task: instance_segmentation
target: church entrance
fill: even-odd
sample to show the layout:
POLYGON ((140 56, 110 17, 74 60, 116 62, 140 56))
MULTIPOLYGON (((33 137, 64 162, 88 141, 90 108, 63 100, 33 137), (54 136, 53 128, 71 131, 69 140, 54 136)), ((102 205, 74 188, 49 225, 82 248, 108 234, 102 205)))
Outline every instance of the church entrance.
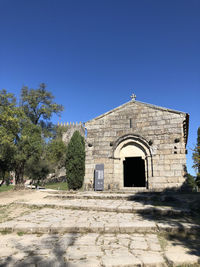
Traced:
POLYGON ((125 189, 133 187, 139 190, 139 188, 149 188, 149 178, 153 176, 153 171, 152 158, 151 151, 147 142, 142 137, 131 135, 126 135, 119 138, 116 143, 114 147, 113 153, 114 163, 113 184, 117 185, 119 189, 125 189))
POLYGON ((123 162, 124 182, 124 187, 144 187, 146 186, 145 181, 145 164, 144 159, 141 158, 143 157, 126 157, 124 161, 123 162))

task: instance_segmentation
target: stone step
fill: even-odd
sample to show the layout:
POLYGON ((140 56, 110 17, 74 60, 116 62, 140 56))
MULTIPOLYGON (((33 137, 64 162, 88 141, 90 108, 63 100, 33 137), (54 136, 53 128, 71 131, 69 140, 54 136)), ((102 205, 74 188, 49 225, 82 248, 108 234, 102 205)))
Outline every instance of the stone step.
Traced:
POLYGON ((50 226, 45 226, 41 225, 41 226, 29 223, 18 223, 14 226, 12 223, 0 224, 0 233, 4 234, 11 233, 34 234, 53 234, 76 233, 90 233, 113 234, 119 234, 119 233, 123 234, 144 233, 149 233, 147 234, 155 233, 164 232, 176 234, 179 233, 185 233, 194 234, 200 230, 200 226, 193 224, 174 224, 172 227, 170 224, 160 223, 156 224, 150 223, 133 222, 128 224, 121 225, 117 225, 111 224, 101 226, 100 224, 94 224, 93 226, 85 224, 76 225, 74 226, 62 224, 62 226, 58 225, 53 226, 49 225, 50 226))
MULTIPOLYGON (((149 192, 143 192, 139 193, 129 192, 130 193, 122 192, 101 192, 87 191, 81 192, 71 191, 73 192, 68 191, 68 192, 64 191, 62 192, 54 191, 50 191, 46 197, 44 198, 53 199, 60 199, 64 200, 71 199, 92 199, 113 200, 126 200, 133 201, 141 203, 149 204, 160 203, 162 205, 169 203, 170 205, 177 206, 186 206, 184 205, 190 203, 191 199, 188 199, 188 194, 186 193, 181 193, 171 192, 167 193, 149 192)), ((198 197, 197 200, 199 199, 198 197)))
POLYGON ((104 195, 111 194, 125 194, 150 193, 158 193, 162 191, 160 191, 150 190, 143 187, 138 187, 136 188, 131 188, 133 189, 127 188, 126 188, 122 190, 110 190, 102 191, 86 190, 82 191, 72 190, 67 191, 65 190, 60 190, 50 189, 40 188, 39 187, 40 191, 48 192, 52 194, 72 194, 103 194, 101 195, 106 194, 104 195))
POLYGON ((175 233, 179 232, 186 233, 192 233, 199 230, 200 226, 198 225, 179 220, 160 220, 154 221, 154 217, 149 217, 145 218, 141 215, 125 213, 88 211, 76 210, 71 210, 43 208, 30 213, 10 221, 5 222, 0 224, 0 232, 5 232, 41 233, 113 233, 145 233, 153 233, 161 231, 175 233))
POLYGON ((45 198, 52 199, 56 199, 54 198, 60 199, 64 199, 62 200, 69 199, 101 199, 105 200, 110 199, 119 199, 126 200, 133 195, 127 194, 115 194, 111 193, 109 194, 97 193, 89 194, 83 193, 85 194, 65 193, 50 192, 48 193, 52 195, 45 196, 47 197, 45 198))
POLYGON ((51 195, 46 196, 46 198, 51 199, 64 199, 62 200, 69 199, 91 199, 114 200, 131 200, 144 201, 148 201, 153 200, 153 196, 146 195, 144 194, 140 195, 134 194, 120 194, 122 193, 116 194, 112 193, 108 194, 104 193, 84 194, 69 194, 63 193, 57 194, 49 192, 51 195))
POLYGON ((151 192, 147 191, 140 192, 128 191, 72 191, 52 190, 39 190, 42 192, 48 192, 49 196, 51 196, 63 198, 77 198, 83 199, 81 198, 94 199, 144 199, 149 199, 157 197, 158 198, 162 198, 166 196, 180 196, 180 194, 172 193, 151 192))
MULTIPOLYGON (((146 223, 136 222, 128 224, 123 225, 107 224, 106 226, 99 223, 94 224, 93 226, 86 223, 84 223, 77 225, 70 225, 62 223, 62 227, 60 224, 52 225, 45 226, 41 225, 40 226, 35 224, 25 222, 23 223, 19 223, 15 224, 9 223, 4 224, 4 223, 0 224, 0 232, 3 233, 10 233, 15 232, 13 233, 34 234, 45 234, 47 233, 52 234, 75 233, 109 233, 107 234, 125 233, 129 234, 134 233, 154 233, 158 231, 157 227, 155 224, 151 223, 146 223)), ((164 230, 168 230, 166 226, 164 230)))
POLYGON ((187 215, 191 213, 190 209, 178 207, 156 206, 148 204, 143 204, 136 202, 132 201, 128 201, 110 200, 110 199, 105 201, 101 199, 62 199, 46 198, 41 201, 34 200, 30 202, 32 203, 26 202, 15 202, 16 204, 30 206, 28 207, 34 206, 42 208, 47 207, 51 208, 80 210, 91 211, 116 212, 125 213, 135 213, 146 214, 165 215, 163 216, 170 215, 187 215))

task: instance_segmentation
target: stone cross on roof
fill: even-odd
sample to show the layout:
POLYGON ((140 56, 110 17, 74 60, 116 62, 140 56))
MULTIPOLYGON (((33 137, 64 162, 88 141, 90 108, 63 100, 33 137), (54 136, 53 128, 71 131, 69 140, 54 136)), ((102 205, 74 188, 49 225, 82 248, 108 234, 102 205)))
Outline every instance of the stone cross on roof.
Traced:
POLYGON ((136 95, 133 93, 131 96, 132 101, 133 100, 136 100, 136 95))

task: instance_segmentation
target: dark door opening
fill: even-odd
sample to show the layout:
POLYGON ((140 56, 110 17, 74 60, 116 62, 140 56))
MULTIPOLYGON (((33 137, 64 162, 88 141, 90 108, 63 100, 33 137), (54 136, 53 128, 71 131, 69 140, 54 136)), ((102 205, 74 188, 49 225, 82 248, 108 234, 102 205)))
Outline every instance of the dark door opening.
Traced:
POLYGON ((125 159, 123 162, 124 172, 124 187, 145 187, 145 167, 144 160, 140 157, 130 157, 125 159))

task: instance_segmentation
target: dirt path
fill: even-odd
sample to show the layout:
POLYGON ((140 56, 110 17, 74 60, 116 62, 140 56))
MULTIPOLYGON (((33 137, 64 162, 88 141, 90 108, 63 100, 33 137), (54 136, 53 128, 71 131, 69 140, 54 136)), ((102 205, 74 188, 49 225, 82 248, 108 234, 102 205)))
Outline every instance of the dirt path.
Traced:
POLYGON ((26 201, 28 202, 37 199, 37 200, 41 200, 46 196, 48 195, 48 192, 36 190, 27 189, 25 190, 15 191, 13 190, 5 192, 1 192, 0 195, 0 205, 7 205, 17 201, 26 201))

